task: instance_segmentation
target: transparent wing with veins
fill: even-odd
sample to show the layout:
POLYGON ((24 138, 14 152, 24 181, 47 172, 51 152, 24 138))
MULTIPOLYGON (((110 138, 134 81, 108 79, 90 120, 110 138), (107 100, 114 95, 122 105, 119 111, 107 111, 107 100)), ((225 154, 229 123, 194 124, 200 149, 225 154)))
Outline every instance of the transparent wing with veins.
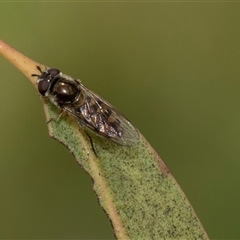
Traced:
POLYGON ((133 146, 138 142, 139 138, 139 134, 137 130, 124 116, 108 103, 99 96, 91 91, 81 83, 80 84, 81 93, 84 99, 84 101, 79 105, 75 103, 71 108, 65 106, 64 109, 76 118, 81 126, 85 126, 93 131, 106 138, 108 138, 117 143, 121 145, 129 146, 133 146))

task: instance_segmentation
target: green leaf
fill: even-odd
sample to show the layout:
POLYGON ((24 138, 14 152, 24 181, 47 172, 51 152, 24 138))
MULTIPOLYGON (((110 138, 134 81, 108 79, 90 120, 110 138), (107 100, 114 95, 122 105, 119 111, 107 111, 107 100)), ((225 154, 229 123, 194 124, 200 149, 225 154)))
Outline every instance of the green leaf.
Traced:
MULTIPOLYGON (((63 114, 60 119, 51 121, 47 124, 50 136, 64 144, 74 156, 79 164, 87 171, 93 180, 94 188, 100 204, 104 209, 111 221, 114 228, 115 234, 118 239, 209 239, 195 213, 183 192, 161 159, 140 133, 140 142, 133 147, 126 147, 118 145, 93 133, 89 132, 97 155, 97 157, 93 151, 89 137, 86 133, 79 125, 76 120, 67 114, 63 114)), ((35 62, 8 46, 7 44, 0 40, 0 53, 28 77, 36 88, 36 79, 30 75, 34 73, 38 74, 36 66, 40 66, 42 69, 48 68, 35 62)), ((52 119, 57 119, 59 111, 52 103, 47 100, 43 100, 44 108, 47 120, 52 119)))

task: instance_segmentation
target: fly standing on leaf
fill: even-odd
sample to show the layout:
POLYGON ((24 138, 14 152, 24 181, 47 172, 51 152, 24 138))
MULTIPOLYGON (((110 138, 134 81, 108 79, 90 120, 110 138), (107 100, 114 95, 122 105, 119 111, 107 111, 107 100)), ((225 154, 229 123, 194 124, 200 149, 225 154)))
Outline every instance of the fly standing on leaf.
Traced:
POLYGON ((101 136, 111 140, 116 143, 121 145, 130 147, 135 145, 139 140, 139 134, 137 129, 119 112, 102 98, 83 85, 80 80, 76 80, 69 76, 64 74, 57 69, 53 68, 45 70, 44 73, 38 65, 37 68, 41 74, 31 74, 37 77, 37 84, 39 93, 50 100, 55 105, 68 114, 73 116, 78 122, 81 127, 86 128, 101 136))

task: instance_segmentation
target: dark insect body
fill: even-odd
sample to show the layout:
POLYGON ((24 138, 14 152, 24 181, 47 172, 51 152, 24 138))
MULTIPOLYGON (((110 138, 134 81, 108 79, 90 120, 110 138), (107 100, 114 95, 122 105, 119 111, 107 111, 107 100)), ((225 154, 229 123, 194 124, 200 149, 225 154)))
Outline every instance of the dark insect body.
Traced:
POLYGON ((135 145, 139 140, 139 135, 138 131, 124 116, 108 103, 106 101, 83 85, 80 80, 76 80, 69 76, 64 74, 57 69, 53 68, 47 70, 43 72, 38 66, 37 68, 41 73, 40 75, 32 74, 32 76, 38 76, 37 84, 39 93, 50 100, 55 105, 76 119, 81 127, 89 129, 103 137, 107 138, 121 145, 130 147, 135 145))

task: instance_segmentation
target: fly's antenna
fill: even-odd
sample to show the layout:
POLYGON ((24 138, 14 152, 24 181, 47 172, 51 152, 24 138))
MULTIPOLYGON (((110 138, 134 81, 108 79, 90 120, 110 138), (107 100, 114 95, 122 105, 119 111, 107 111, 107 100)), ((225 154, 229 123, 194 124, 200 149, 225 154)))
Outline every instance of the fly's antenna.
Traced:
MULTIPOLYGON (((37 65, 36 67, 38 71, 42 74, 43 73, 40 67, 40 66, 37 65)), ((35 74, 30 75, 34 77, 39 77, 41 75, 35 74)))

